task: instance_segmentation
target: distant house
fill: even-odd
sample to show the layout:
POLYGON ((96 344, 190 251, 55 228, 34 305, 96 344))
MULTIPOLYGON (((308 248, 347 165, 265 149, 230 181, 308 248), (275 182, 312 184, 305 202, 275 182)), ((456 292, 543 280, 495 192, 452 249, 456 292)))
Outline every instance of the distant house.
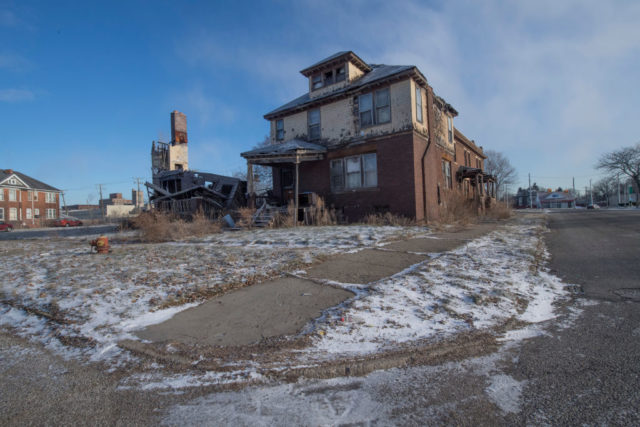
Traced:
POLYGON ((283 205, 290 200, 300 200, 295 195, 317 194, 325 199, 326 204, 335 208, 349 221, 355 221, 370 213, 389 212, 421 220, 436 219, 449 191, 457 187, 483 207, 492 201, 495 194, 494 179, 483 171, 485 156, 482 149, 455 128, 454 119, 459 113, 442 98, 436 95, 424 76, 416 66, 382 65, 367 63, 351 51, 337 53, 302 70, 301 74, 308 79, 308 92, 266 114, 264 118, 270 122, 270 145, 242 153, 248 164, 248 192, 253 195, 253 165, 272 167, 273 190, 270 198, 283 205))
POLYGON ((12 169, 0 169, 0 220, 11 223, 17 226, 36 226, 43 225, 46 221, 58 218, 60 212, 59 208, 60 190, 12 169))
POLYGON ((542 208, 554 209, 558 209, 575 208, 575 198, 572 194, 567 191, 557 191, 555 192, 539 193, 538 195, 540 204, 542 208))

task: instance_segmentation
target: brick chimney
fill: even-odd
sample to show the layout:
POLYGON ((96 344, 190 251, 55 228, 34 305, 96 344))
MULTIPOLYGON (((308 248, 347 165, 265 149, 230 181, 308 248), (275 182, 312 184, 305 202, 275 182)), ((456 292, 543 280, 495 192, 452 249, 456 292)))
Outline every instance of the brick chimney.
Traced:
POLYGON ((187 124, 186 115, 176 110, 171 113, 171 141, 172 145, 179 144, 185 144, 188 142, 187 133, 187 124))
POLYGON ((11 169, 5 169, 7 170, 2 171, 6 174, 10 175, 14 173, 15 172, 11 169))

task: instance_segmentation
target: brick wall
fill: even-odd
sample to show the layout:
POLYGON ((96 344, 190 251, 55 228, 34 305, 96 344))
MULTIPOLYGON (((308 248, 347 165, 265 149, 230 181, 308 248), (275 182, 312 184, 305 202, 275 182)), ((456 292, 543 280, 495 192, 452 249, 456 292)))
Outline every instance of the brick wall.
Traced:
POLYGON ((59 201, 59 193, 55 193, 55 203, 47 203, 44 191, 37 191, 37 200, 29 200, 29 191, 27 190, 16 188, 16 201, 9 201, 9 188, 4 187, 0 189, 4 197, 0 197, 0 205, 0 209, 4 209, 4 221, 10 223, 19 228, 23 223, 25 227, 42 226, 46 221, 47 209, 55 209, 55 218, 58 218, 60 214, 59 201), (10 219, 10 213, 12 208, 16 209, 16 219, 10 219), (35 218, 35 213, 37 209, 39 212, 39 218, 35 218), (29 211, 31 211, 31 218, 27 219, 29 211))

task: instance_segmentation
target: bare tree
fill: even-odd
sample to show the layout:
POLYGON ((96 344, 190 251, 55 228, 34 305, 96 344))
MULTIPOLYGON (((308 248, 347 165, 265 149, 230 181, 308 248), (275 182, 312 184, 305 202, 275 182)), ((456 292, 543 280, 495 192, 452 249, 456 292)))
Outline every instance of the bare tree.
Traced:
POLYGON ((596 168, 604 170, 614 174, 620 173, 629 177, 634 183, 636 188, 640 188, 640 143, 636 143, 634 146, 624 147, 618 150, 603 154, 596 165, 596 168))
POLYGON ((496 185, 499 194, 505 191, 505 186, 514 183, 516 179, 516 171, 504 154, 500 152, 492 150, 486 150, 485 154, 487 157, 484 164, 486 173, 494 176, 496 180, 496 185))
POLYGON ((610 200, 616 193, 617 184, 614 177, 605 177, 596 182, 593 186, 593 193, 595 198, 600 201, 606 201, 608 207, 610 204, 610 200))
MULTIPOLYGON (((264 193, 272 188, 272 168, 268 166, 254 165, 253 169, 254 181, 254 191, 259 195, 264 193)), ((263 140, 255 145, 252 149, 260 148, 272 145, 272 142, 269 136, 265 136, 263 140)), ((247 181, 246 171, 235 171, 233 176, 247 181)))

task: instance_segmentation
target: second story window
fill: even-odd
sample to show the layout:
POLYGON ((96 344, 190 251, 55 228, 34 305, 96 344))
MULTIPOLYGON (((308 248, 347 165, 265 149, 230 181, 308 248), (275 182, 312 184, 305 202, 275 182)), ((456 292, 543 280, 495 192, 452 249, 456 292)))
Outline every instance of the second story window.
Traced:
POLYGON ((420 87, 416 87, 415 93, 416 101, 416 120, 421 123, 422 123, 423 119, 422 96, 422 95, 420 87))
POLYGON ((451 143, 453 143, 453 135, 452 118, 448 116, 447 115, 448 129, 448 141, 451 143))
POLYGON ((0 201, 4 201, 4 189, 0 188, 0 201))
POLYGON ((284 126, 283 119, 281 119, 276 121, 276 141, 280 141, 284 140, 284 126))
POLYGON ((322 75, 321 74, 317 74, 312 77, 312 88, 313 90, 321 88, 323 85, 322 79, 322 75))
POLYGON ((321 135, 320 120, 320 109, 316 109, 308 111, 308 132, 309 140, 316 140, 320 139, 321 135))
POLYGON ((385 88, 377 91, 359 96, 359 110, 360 126, 365 127, 377 124, 387 123, 391 121, 390 104, 390 97, 389 88, 385 88))
POLYGON ((16 190, 14 189, 9 189, 9 201, 16 201, 17 199, 16 194, 16 190))

